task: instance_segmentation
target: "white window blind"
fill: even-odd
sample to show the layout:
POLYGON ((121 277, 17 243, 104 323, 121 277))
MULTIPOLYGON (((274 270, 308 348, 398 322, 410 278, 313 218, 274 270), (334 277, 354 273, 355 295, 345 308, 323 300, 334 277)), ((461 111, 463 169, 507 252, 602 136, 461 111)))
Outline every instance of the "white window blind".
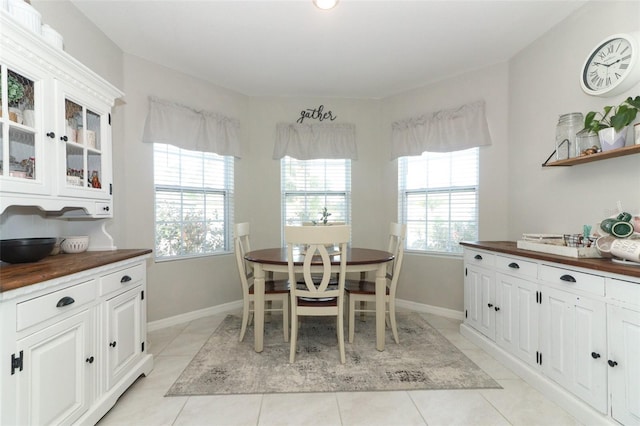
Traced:
POLYGON ((350 223, 351 201, 351 160, 345 159, 329 159, 299 160, 286 156, 281 161, 281 178, 282 226, 300 225, 306 222, 320 221, 322 212, 325 207, 330 214, 328 222, 339 222, 350 223))
POLYGON ((222 156, 212 153, 185 150, 171 145, 154 143, 155 223, 155 259, 166 259, 199 256, 232 251, 233 193, 233 156, 222 156))
POLYGON ((478 232, 478 191, 479 147, 465 150, 445 153, 436 153, 426 152, 419 156, 400 157, 398 171, 400 221, 407 224, 406 250, 445 253, 461 253, 462 249, 458 243, 463 240, 477 240, 478 232))

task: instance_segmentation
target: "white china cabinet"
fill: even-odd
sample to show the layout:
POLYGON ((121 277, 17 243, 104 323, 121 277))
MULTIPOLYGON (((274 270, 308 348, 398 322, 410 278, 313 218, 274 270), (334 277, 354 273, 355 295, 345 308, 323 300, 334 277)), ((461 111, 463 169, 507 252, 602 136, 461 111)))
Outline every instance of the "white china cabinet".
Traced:
POLYGON ((633 267, 616 265, 608 259, 564 260, 562 256, 533 254, 504 242, 464 243, 465 320, 461 327, 461 333, 486 350, 534 386, 548 395, 586 424, 616 421, 626 425, 640 424, 640 274, 633 267))
POLYGON ((57 211, 65 209, 81 209, 90 217, 113 217, 112 197, 111 108, 122 93, 69 55, 45 42, 42 38, 19 25, 5 11, 0 11, 0 65, 1 97, 0 136, 0 213, 11 205, 36 206, 46 211, 57 211))

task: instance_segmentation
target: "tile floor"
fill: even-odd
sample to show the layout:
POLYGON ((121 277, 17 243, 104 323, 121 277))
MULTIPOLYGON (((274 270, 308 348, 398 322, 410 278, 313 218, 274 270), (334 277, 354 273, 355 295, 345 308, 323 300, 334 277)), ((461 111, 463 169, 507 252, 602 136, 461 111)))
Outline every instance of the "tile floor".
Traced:
POLYGON ((428 314, 421 315, 479 366, 499 382, 503 389, 406 391, 380 392, 271 394, 215 396, 173 397, 164 398, 164 394, 226 315, 220 314, 152 332, 148 334, 149 350, 154 356, 155 367, 149 376, 138 379, 101 420, 99 426, 116 425, 297 425, 381 425, 388 426, 403 425, 579 425, 574 418, 461 335, 458 330, 459 321, 428 314))

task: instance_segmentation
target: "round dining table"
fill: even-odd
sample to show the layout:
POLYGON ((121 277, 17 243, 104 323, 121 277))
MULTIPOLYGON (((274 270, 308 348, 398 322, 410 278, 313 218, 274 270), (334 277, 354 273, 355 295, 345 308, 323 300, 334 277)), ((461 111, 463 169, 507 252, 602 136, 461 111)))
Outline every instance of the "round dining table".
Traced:
MULTIPOLYGON (((385 337, 385 319, 386 303, 385 305, 387 263, 392 261, 395 257, 392 253, 381 250, 350 247, 346 251, 347 261, 346 272, 362 273, 372 271, 376 273, 375 285, 376 291, 376 348, 380 351, 384 351, 385 337)), ((245 254, 245 259, 253 264, 254 268, 254 348, 256 352, 263 352, 264 320, 264 298, 265 272, 273 272, 288 273, 287 247, 283 248, 270 248, 250 251, 245 254)), ((294 253, 294 272, 302 271, 303 255, 294 253)), ((338 272, 342 253, 331 256, 333 272, 338 272)))

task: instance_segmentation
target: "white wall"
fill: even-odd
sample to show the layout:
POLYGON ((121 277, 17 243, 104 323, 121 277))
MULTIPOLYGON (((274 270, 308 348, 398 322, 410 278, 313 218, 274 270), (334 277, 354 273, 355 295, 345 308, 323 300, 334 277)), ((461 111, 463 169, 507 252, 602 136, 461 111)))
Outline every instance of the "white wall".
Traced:
MULTIPOLYGON (((559 113, 594 110, 640 93, 639 86, 615 98, 596 98, 585 95, 579 87, 580 67, 590 49, 606 35, 623 31, 640 30, 640 2, 591 2, 506 63, 498 64, 380 101, 345 99, 273 98, 249 98, 122 53, 78 12, 69 2, 32 1, 44 20, 65 36, 65 49, 126 93, 125 104, 114 108, 114 200, 116 215, 108 227, 119 248, 153 248, 153 183, 151 147, 140 142, 150 94, 236 117, 242 122, 242 139, 249 148, 245 157, 236 161, 236 221, 252 222, 255 249, 280 244, 279 162, 271 159, 276 122, 296 120, 300 110, 323 104, 344 121, 356 124, 360 160, 353 162, 353 245, 384 247, 387 223, 397 219, 397 161, 389 161, 390 122, 485 98, 493 145, 481 148, 480 189, 480 240, 517 239, 522 232, 579 232, 583 224, 595 223, 611 213, 619 199, 628 211, 640 213, 640 161, 637 155, 566 168, 541 169, 540 165, 553 150, 555 127, 559 113)), ((149 265, 148 320, 153 321, 240 299, 233 256, 227 255, 149 265)), ((463 310, 461 258, 407 254, 398 295, 404 299, 455 310, 463 310)), ((41 223, 40 216, 26 217, 25 223, 41 223)), ((14 223, 16 218, 4 218, 0 224, 14 223)))
MULTIPOLYGON (((524 232, 557 233, 581 233, 583 224, 592 225, 616 212, 616 202, 620 201, 624 210, 640 215, 640 156, 636 155, 611 159, 565 168, 540 168, 541 163, 554 151, 556 122, 561 113, 599 111, 605 105, 616 105, 627 97, 640 95, 640 84, 619 96, 604 98, 588 96, 580 88, 580 71, 587 54, 606 36, 623 32, 640 31, 640 2, 588 2, 585 6, 521 52, 510 61, 509 89, 509 142, 510 146, 509 167, 509 239, 516 239, 524 232)), ((626 142, 633 145, 632 129, 626 142)))
MULTIPOLYGON (((499 240, 506 239, 508 228, 508 181, 509 141, 507 137, 508 101, 508 65, 503 63, 457 76, 445 81, 383 100, 382 114, 384 141, 391 141, 391 122, 454 107, 482 99, 486 101, 486 114, 493 145, 480 148, 479 197, 479 240, 499 240)), ((412 253, 406 253, 398 289, 398 298, 459 311, 463 311, 463 286, 462 261, 459 256, 435 256, 412 253)), ((388 151, 382 165, 385 176, 385 199, 397 201, 397 161, 389 161, 388 151)))

